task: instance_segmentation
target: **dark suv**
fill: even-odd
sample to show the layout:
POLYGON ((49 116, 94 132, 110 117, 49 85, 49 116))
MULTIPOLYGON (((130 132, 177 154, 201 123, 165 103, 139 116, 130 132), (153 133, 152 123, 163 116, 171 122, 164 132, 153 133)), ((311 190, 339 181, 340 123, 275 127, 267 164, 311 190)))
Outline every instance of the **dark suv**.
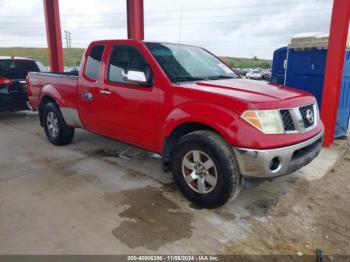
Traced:
POLYGON ((27 104, 28 98, 25 89, 25 80, 28 72, 39 72, 44 71, 44 67, 41 63, 27 58, 15 57, 4 57, 0 56, 0 111, 6 111, 23 110, 28 108, 27 104))

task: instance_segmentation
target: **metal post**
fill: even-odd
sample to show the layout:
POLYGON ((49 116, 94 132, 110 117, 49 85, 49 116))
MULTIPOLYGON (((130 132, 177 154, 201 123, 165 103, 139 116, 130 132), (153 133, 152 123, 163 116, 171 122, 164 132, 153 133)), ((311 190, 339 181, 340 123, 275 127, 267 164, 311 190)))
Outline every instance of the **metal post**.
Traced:
POLYGON ((127 19, 128 35, 128 39, 143 40, 144 38, 144 17, 143 4, 143 0, 126 0, 127 2, 127 19))
POLYGON ((330 147, 333 143, 335 131, 338 107, 339 99, 340 94, 344 60, 350 16, 350 0, 334 0, 333 5, 328 48, 327 54, 327 58, 323 92, 321 117, 325 125, 325 136, 323 145, 326 147, 330 147))
POLYGON ((60 22, 59 5, 58 0, 44 0, 44 7, 46 27, 47 38, 50 68, 51 71, 62 72, 64 68, 63 56, 62 43, 61 31, 60 22))

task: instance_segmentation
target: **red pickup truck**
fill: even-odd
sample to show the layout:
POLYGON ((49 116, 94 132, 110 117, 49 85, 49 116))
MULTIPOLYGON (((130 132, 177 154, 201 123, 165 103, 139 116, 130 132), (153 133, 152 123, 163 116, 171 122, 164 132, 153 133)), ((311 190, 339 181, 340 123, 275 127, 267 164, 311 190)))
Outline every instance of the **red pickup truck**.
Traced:
POLYGON ((162 155, 162 166, 164 170, 172 170, 177 184, 186 197, 198 205, 209 208, 219 207, 236 196, 242 186, 291 173, 312 161, 320 153, 323 135, 323 128, 315 98, 310 94, 294 89, 241 78, 238 74, 218 58, 202 48, 185 45, 127 40, 106 40, 92 42, 84 55, 79 76, 68 75, 64 73, 30 73, 27 78, 27 91, 30 103, 34 109, 39 111, 40 122, 44 129, 48 140, 55 145, 66 145, 72 141, 75 128, 84 128, 89 131, 145 149, 162 155))

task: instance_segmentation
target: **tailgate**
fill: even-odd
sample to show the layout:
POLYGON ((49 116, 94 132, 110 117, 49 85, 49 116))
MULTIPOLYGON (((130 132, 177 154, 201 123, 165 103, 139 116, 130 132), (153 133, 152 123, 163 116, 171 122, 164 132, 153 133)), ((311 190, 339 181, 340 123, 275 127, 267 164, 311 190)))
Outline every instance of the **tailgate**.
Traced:
POLYGON ((26 108, 26 104, 28 100, 27 98, 25 86, 25 82, 24 80, 20 80, 16 79, 18 80, 10 80, 11 82, 7 84, 4 84, 0 85, 0 107, 2 110, 19 109, 24 109, 26 108))
POLYGON ((9 87, 9 93, 13 95, 14 96, 21 96, 26 95, 26 89, 25 80, 12 80, 12 84, 9 87))

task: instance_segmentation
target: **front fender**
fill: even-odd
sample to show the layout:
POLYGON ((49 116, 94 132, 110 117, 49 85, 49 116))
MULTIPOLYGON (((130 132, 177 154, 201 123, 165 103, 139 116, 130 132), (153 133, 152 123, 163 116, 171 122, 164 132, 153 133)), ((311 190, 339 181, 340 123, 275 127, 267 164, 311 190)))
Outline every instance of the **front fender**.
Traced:
POLYGON ((175 128, 183 124, 193 122, 203 124, 208 126, 217 131, 221 135, 225 138, 228 143, 233 144, 235 135, 234 133, 234 129, 231 128, 233 124, 239 117, 236 113, 223 107, 217 105, 202 103, 187 103, 179 106, 174 109, 167 115, 164 126, 162 134, 162 138, 163 140, 171 134, 175 128))

